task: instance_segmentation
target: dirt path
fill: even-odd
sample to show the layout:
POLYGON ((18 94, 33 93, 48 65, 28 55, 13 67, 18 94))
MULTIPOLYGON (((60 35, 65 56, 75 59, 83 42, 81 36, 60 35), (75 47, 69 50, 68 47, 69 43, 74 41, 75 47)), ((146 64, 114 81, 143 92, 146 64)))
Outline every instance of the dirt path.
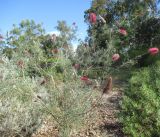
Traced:
MULTIPOLYGON (((72 136, 73 137, 123 137, 122 128, 122 127, 118 120, 117 113, 118 113, 120 108, 119 103, 122 97, 122 90, 121 92, 120 88, 114 88, 112 92, 111 92, 106 95, 104 95, 100 103, 98 105, 97 103, 96 109, 98 117, 99 118, 92 122, 91 122, 87 129, 84 131, 82 131, 72 136)), ((47 122, 46 122, 38 132, 38 133, 33 136, 34 137, 57 137, 57 128, 53 126, 53 123, 47 122)))
POLYGON ((123 137, 122 128, 121 124, 119 123, 117 114, 118 114, 120 108, 119 103, 121 99, 122 95, 122 93, 121 92, 116 90, 116 91, 111 92, 107 95, 104 96, 103 101, 104 102, 102 106, 100 106, 101 115, 103 119, 102 118, 103 123, 104 124, 100 125, 100 128, 102 132, 106 133, 107 137, 123 137))
POLYGON ((90 124, 93 125, 89 127, 88 130, 83 133, 78 134, 76 137, 124 137, 122 131, 122 127, 118 120, 118 116, 117 115, 119 111, 120 108, 119 103, 121 99, 122 95, 122 92, 116 88, 113 91, 108 94, 103 96, 102 101, 96 108, 98 111, 99 119, 90 124))

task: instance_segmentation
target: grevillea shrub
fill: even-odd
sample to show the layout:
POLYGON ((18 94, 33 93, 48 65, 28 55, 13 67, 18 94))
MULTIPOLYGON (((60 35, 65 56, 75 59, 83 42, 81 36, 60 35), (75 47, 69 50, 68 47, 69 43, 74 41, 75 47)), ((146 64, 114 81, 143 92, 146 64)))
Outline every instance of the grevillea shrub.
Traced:
POLYGON ((15 136, 18 137, 28 137, 32 135, 41 124, 43 118, 42 111, 42 105, 38 102, 37 95, 41 93, 41 92, 45 93, 48 92, 35 81, 35 80, 25 76, 21 73, 19 72, 24 70, 20 69, 17 65, 3 57, 2 58, 0 65, 0 117, 0 136, 3 137, 15 136))
POLYGON ((124 132, 129 136, 135 137, 139 136, 144 137, 159 137, 160 135, 160 95, 159 97, 160 91, 160 65, 155 65, 157 66, 148 67, 134 73, 130 81, 128 89, 125 92, 122 103, 122 111, 120 115, 124 128, 124 132))
MULTIPOLYGON (((70 137, 73 132, 76 132, 80 130, 78 129, 85 129, 86 127, 86 123, 84 123, 88 121, 85 121, 88 114, 92 112, 92 114, 89 118, 93 120, 93 115, 95 120, 98 116, 95 115, 95 111, 92 107, 92 103, 94 102, 95 103, 98 96, 96 98, 96 94, 98 94, 91 88, 85 87, 83 88, 80 83, 80 81, 78 82, 79 81, 75 82, 75 80, 73 85, 73 82, 68 82, 62 83, 58 85, 50 85, 50 93, 51 99, 49 103, 47 101, 47 104, 44 103, 45 109, 46 107, 46 112, 52 116, 53 120, 57 122, 57 124, 59 131, 59 135, 62 137, 70 137)), ((54 83, 54 82, 55 81, 51 82, 54 83)))
POLYGON ((57 126, 59 130, 59 135, 62 137, 69 137, 74 133, 81 129, 85 129, 86 125, 85 121, 88 114, 92 112, 92 116, 89 117, 92 118, 96 119, 97 116, 94 109, 92 107, 92 103, 96 103, 97 101, 101 96, 100 97, 100 92, 96 92, 92 87, 86 86, 85 85, 83 81, 81 81, 79 76, 74 74, 74 68, 69 60, 62 55, 61 58, 56 61, 54 67, 48 71, 44 72, 46 73, 44 74, 48 76, 48 82, 47 80, 46 86, 49 95, 49 99, 45 101, 40 98, 39 100, 47 113, 53 118, 54 123, 57 123, 57 126), (56 72, 54 68, 55 67, 56 69, 56 65, 61 67, 63 71, 61 72, 56 72))

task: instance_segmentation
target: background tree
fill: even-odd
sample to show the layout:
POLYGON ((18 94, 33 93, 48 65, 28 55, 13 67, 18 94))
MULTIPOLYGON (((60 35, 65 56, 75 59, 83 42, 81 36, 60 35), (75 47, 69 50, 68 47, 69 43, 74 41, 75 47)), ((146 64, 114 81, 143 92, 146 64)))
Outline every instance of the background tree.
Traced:
POLYGON ((60 52, 66 55, 66 56, 70 56, 71 57, 73 53, 72 42, 73 41, 76 39, 76 35, 77 27, 75 26, 71 26, 73 27, 68 26, 66 22, 64 21, 58 21, 58 25, 54 28, 56 28, 58 32, 58 35, 54 34, 53 33, 50 37, 50 35, 47 35, 42 43, 43 47, 43 48, 48 56, 50 57, 57 56, 57 53, 60 52))
MULTIPOLYGON (((149 1, 141 0, 126 0, 122 1, 118 0, 117 1, 113 0, 109 1, 105 0, 93 0, 91 4, 91 8, 85 11, 85 20, 88 24, 89 25, 88 30, 88 42, 90 46, 94 46, 98 50, 96 47, 108 49, 108 45, 105 42, 110 40, 109 37, 110 37, 108 31, 112 31, 111 35, 112 39, 114 39, 113 47, 116 48, 116 52, 120 54, 121 59, 122 63, 131 60, 129 59, 137 58, 142 55, 147 54, 149 46, 150 47, 152 47, 159 46, 155 43, 159 43, 159 17, 157 5, 159 1, 153 0, 147 0, 149 1), (94 24, 90 23, 88 18, 90 13, 95 13, 97 17, 97 22, 94 24), (99 15, 105 19, 106 23, 103 23, 99 17, 99 15), (125 31, 126 33, 125 35, 120 32, 121 31, 125 31)), ((147 60, 151 58, 149 56, 144 58, 147 60)), ((144 59, 142 58, 143 61, 139 61, 144 63, 144 59)), ((147 63, 148 64, 149 64, 148 60, 147 63)))
POLYGON ((13 24, 13 29, 9 32, 7 34, 5 41, 5 45, 9 45, 8 47, 3 49, 3 53, 8 57, 11 59, 13 57, 14 62, 21 67, 23 66, 23 69, 25 66, 25 72, 24 70, 25 75, 28 75, 33 76, 39 73, 41 67, 40 67, 42 62, 45 62, 46 59, 42 49, 41 47, 41 43, 43 39, 45 32, 45 30, 43 29, 41 24, 37 24, 32 20, 23 20, 18 26, 14 25, 13 24))
POLYGON ((9 33, 8 38, 7 40, 10 45, 13 45, 17 47, 21 46, 22 41, 23 42, 27 43, 28 41, 28 43, 33 42, 33 41, 38 39, 41 36, 45 34, 45 30, 42 28, 42 24, 37 24, 32 20, 22 20, 20 24, 18 25, 20 26, 16 26, 14 23, 13 28, 9 33))

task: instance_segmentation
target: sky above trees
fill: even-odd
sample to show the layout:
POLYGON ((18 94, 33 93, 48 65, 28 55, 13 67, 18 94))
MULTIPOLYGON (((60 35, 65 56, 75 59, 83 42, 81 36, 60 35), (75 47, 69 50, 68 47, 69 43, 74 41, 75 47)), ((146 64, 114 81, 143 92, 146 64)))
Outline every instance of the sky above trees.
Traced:
POLYGON ((55 31, 55 26, 57 25, 57 21, 59 20, 63 20, 67 21, 68 25, 72 25, 74 21, 78 27, 78 37, 82 38, 83 40, 86 35, 86 30, 87 26, 84 22, 84 11, 90 7, 91 0, 0 0, 1 4, 0 5, 0 14, 1 12, 0 21, 1 21, 0 26, 0 33, 4 34, 9 30, 12 28, 12 24, 18 24, 24 19, 32 19, 37 23, 43 23, 43 27, 45 28, 47 33, 48 32, 55 31))

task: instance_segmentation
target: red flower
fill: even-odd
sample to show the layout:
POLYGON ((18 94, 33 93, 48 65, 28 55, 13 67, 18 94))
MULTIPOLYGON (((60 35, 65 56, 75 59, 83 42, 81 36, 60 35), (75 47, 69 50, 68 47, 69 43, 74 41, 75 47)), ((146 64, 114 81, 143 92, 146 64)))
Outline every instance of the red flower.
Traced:
POLYGON ((127 35, 127 33, 126 29, 122 28, 120 28, 119 31, 119 33, 125 36, 127 35))
POLYGON ((80 79, 83 81, 88 81, 90 79, 86 76, 82 76, 80 79))
POLYGON ((120 56, 119 54, 115 54, 112 56, 112 60, 115 61, 119 60, 120 56))
POLYGON ((152 55, 154 55, 158 53, 159 51, 159 49, 155 47, 153 48, 149 48, 148 52, 152 55))
POLYGON ((97 18, 95 13, 90 13, 89 15, 89 19, 90 23, 96 23, 97 18))

